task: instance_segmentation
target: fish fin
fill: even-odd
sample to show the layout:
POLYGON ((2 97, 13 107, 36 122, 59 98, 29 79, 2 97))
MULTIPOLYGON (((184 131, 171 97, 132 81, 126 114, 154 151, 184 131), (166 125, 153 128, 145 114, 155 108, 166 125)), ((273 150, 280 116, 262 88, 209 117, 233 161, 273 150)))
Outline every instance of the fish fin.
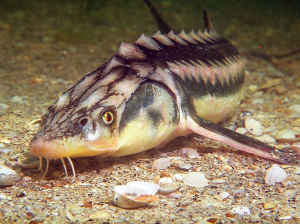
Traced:
POLYGON ((271 153, 277 149, 262 142, 241 134, 225 128, 202 118, 196 115, 192 117, 188 116, 187 120, 188 124, 188 128, 192 131, 198 134, 220 142, 222 142, 236 149, 268 159, 283 164, 287 164, 288 162, 282 159, 273 157, 271 153))
POLYGON ((205 29, 209 32, 214 31, 213 25, 212 24, 208 16, 208 14, 206 8, 204 8, 203 11, 203 17, 205 25, 205 29))
POLYGON ((158 12, 151 2, 148 0, 144 0, 144 1, 148 7, 158 26, 158 27, 162 34, 166 34, 170 32, 171 30, 172 32, 172 28, 166 23, 162 17, 158 12))

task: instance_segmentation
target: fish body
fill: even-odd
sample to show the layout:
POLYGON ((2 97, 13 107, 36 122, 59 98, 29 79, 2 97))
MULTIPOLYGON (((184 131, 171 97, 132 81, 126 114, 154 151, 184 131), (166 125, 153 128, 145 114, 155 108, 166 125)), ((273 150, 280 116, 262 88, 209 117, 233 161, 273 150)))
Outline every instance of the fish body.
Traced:
POLYGON ((243 98, 244 72, 245 61, 234 46, 226 39, 218 35, 214 28, 210 27, 203 32, 192 32, 188 34, 183 31, 177 35, 172 31, 165 35, 158 32, 151 37, 142 36, 134 43, 122 43, 117 53, 106 63, 99 68, 85 76, 76 84, 64 93, 48 108, 48 112, 42 118, 41 130, 32 140, 30 146, 30 153, 41 158, 52 159, 74 158, 78 157, 99 155, 108 156, 124 156, 147 150, 164 144, 179 136, 195 133, 223 142, 236 148, 245 151, 279 162, 285 161, 274 158, 269 152, 275 148, 234 132, 215 124, 229 116, 236 108, 243 98))

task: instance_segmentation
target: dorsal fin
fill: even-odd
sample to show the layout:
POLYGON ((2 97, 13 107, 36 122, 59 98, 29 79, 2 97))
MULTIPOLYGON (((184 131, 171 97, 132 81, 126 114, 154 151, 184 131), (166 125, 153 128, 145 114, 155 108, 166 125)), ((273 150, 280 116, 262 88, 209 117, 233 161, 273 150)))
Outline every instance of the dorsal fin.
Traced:
POLYGON ((206 8, 204 8, 203 11, 203 17, 205 25, 205 29, 209 32, 213 31, 214 29, 212 24, 208 16, 208 14, 206 10, 206 8))
POLYGON ((162 34, 166 34, 169 33, 172 29, 163 19, 151 2, 148 0, 144 0, 144 1, 147 5, 150 10, 150 11, 154 18, 158 26, 158 27, 162 34))

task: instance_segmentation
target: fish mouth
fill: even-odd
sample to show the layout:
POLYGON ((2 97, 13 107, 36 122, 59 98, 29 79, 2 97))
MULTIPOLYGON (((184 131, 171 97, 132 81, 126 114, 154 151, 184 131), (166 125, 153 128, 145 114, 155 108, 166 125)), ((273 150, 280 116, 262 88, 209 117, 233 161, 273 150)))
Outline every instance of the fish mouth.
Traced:
POLYGON ((76 137, 65 139, 46 139, 46 137, 37 137, 30 142, 29 149, 29 154, 39 157, 40 163, 39 169, 42 171, 42 161, 44 157, 47 161, 46 165, 46 169, 42 178, 44 178, 48 170, 49 164, 49 160, 54 159, 60 159, 62 162, 66 176, 68 176, 67 171, 64 160, 65 157, 69 162, 71 166, 73 175, 73 181, 75 178, 75 170, 71 158, 84 157, 93 156, 101 154, 105 154, 108 155, 112 152, 118 150, 117 145, 113 139, 107 139, 104 142, 102 138, 95 141, 86 141, 76 137))

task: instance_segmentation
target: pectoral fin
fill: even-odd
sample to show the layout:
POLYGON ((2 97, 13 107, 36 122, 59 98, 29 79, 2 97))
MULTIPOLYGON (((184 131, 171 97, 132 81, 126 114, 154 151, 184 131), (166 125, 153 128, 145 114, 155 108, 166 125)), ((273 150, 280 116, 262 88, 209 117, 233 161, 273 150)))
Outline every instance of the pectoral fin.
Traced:
POLYGON ((273 147, 266 144, 262 142, 241 134, 225 128, 202 118, 196 115, 191 115, 193 116, 188 116, 187 120, 188 128, 192 131, 198 134, 217 141, 225 143, 230 146, 234 147, 236 149, 250 153, 283 164, 289 163, 283 159, 275 158, 269 153, 277 149, 273 147))

